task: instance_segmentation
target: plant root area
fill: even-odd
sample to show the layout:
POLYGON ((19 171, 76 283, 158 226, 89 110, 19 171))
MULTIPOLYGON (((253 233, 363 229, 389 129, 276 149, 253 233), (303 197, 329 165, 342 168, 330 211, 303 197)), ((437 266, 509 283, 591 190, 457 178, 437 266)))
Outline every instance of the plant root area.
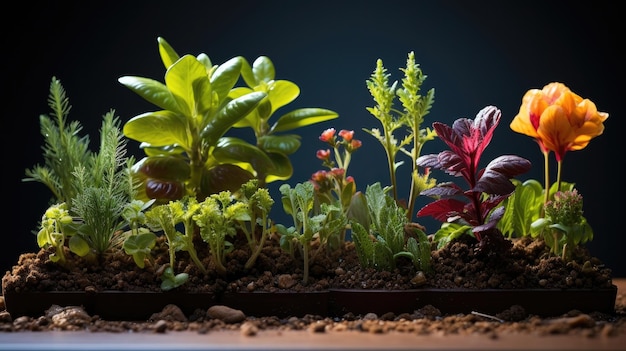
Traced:
MULTIPOLYGON (((206 244, 197 242, 198 255, 207 272, 203 273, 184 250, 175 254, 174 272, 190 274, 188 281, 176 288, 181 291, 214 293, 235 292, 322 291, 331 288, 372 289, 458 288, 477 289, 580 288, 608 288, 612 286, 611 270, 581 246, 571 251, 571 260, 565 261, 551 254, 543 242, 526 238, 512 239, 507 249, 498 253, 485 252, 474 238, 468 236, 453 240, 447 247, 432 250, 431 271, 418 271, 410 261, 400 258, 393 269, 383 270, 361 267, 353 243, 348 241, 335 251, 313 243, 314 256, 310 263, 308 282, 304 282, 303 260, 297 252, 291 255, 280 249, 277 238, 269 238, 252 268, 246 270, 243 265, 250 255, 249 251, 239 249, 226 254, 224 264, 227 274, 217 274, 206 244)), ((266 330, 308 330, 314 333, 341 331, 356 331, 370 333, 407 332, 421 335, 438 334, 487 334, 497 338, 499 332, 530 333, 537 335, 574 335, 611 337, 626 334, 626 299, 623 291, 618 291, 615 313, 584 312, 573 310, 563 315, 546 318, 526 313, 522 307, 514 305, 494 315, 475 313, 446 315, 440 312, 437 306, 427 305, 417 310, 399 314, 392 313, 356 315, 349 313, 341 317, 306 315, 301 317, 249 316, 238 310, 220 305, 186 315, 176 305, 168 305, 144 321, 113 321, 90 315, 79 306, 51 306, 41 317, 12 316, 5 310, 4 299, 0 297, 0 332, 65 330, 86 330, 94 332, 136 332, 159 333, 186 331, 205 333, 222 330, 234 330, 250 337, 266 330)), ((38 291, 160 291, 160 275, 169 264, 168 244, 160 237, 144 269, 138 268, 131 257, 118 249, 102 255, 97 262, 85 260, 67 252, 67 262, 63 267, 50 261, 51 250, 42 249, 37 253, 22 254, 17 263, 2 279, 3 292, 38 291)))

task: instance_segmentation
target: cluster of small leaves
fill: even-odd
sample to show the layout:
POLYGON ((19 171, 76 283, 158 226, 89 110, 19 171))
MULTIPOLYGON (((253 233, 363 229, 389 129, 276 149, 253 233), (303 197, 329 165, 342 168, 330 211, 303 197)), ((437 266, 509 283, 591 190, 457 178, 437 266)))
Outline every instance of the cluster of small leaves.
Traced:
POLYGON ((569 191, 559 191, 554 194, 554 198, 545 204, 545 217, 534 222, 532 226, 533 230, 541 235, 554 254, 559 255, 565 260, 569 260, 571 252, 567 249, 574 247, 579 244, 592 240, 593 236, 593 231, 583 215, 583 199, 576 189, 569 191))
POLYGON ((351 220, 352 236, 361 265, 382 270, 389 270, 396 267, 396 262, 399 257, 406 257, 410 259, 418 270, 429 271, 431 266, 431 244, 426 234, 419 228, 410 226, 406 214, 406 210, 400 207, 394 199, 386 193, 391 189, 387 187, 383 189, 378 182, 367 187, 364 197, 361 201, 365 202, 368 209, 368 217, 364 220, 351 220), (405 237, 406 230, 411 230, 415 236, 405 237))
POLYGON ((206 269, 201 262, 198 256, 193 241, 194 237, 195 223, 192 217, 200 211, 202 207, 194 197, 184 197, 183 199, 172 201, 166 204, 157 205, 151 208, 145 213, 147 226, 154 232, 163 232, 167 240, 169 249, 169 263, 170 267, 175 267, 175 255, 177 251, 186 251, 194 263, 202 272, 206 272, 206 269), (177 227, 180 223, 184 228, 184 233, 179 231, 177 227))
POLYGON ((404 162, 396 162, 398 152, 411 157, 411 186, 407 204, 407 216, 411 221, 416 200, 422 190, 435 186, 436 180, 430 179, 428 173, 420 174, 416 162, 425 143, 436 138, 436 133, 429 128, 421 128, 425 116, 429 113, 434 101, 434 89, 430 89, 425 95, 420 95, 420 89, 427 76, 423 72, 415 60, 414 52, 409 52, 405 68, 400 70, 405 74, 399 89, 397 80, 390 84, 389 75, 383 65, 382 59, 378 59, 376 68, 367 82, 367 87, 377 105, 373 107, 367 107, 368 111, 379 120, 382 126, 382 133, 378 128, 362 129, 376 138, 382 145, 386 153, 393 195, 396 202, 401 203, 398 193, 397 170, 404 162), (400 129, 408 131, 401 141, 396 139, 395 133, 400 129), (394 106, 396 96, 402 105, 402 110, 398 110, 394 106))

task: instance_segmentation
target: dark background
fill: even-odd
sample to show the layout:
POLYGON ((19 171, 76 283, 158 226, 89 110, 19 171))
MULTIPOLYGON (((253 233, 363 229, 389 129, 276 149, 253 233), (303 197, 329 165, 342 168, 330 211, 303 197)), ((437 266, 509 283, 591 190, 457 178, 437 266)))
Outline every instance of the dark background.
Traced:
MULTIPOLYGON (((11 161, 5 167, 5 211, 0 258, 0 272, 10 269, 22 252, 37 250, 34 231, 51 195, 41 183, 21 183, 25 170, 43 161, 38 115, 50 113, 47 101, 51 77, 59 77, 73 106, 69 118, 80 121, 96 148, 103 114, 114 108, 123 122, 138 114, 156 109, 116 81, 122 75, 138 75, 163 81, 165 71, 159 57, 156 37, 163 36, 180 55, 206 53, 217 65, 239 54, 251 61, 266 54, 275 64, 278 79, 293 80, 301 89, 301 96, 283 112, 299 107, 324 107, 340 113, 339 119, 300 129, 303 145, 292 159, 296 168, 290 184, 306 181, 321 165, 314 152, 325 146, 316 138, 326 128, 353 129, 364 146, 353 157, 348 173, 355 177, 359 191, 377 181, 390 184, 382 146, 361 129, 381 126, 364 108, 375 105, 365 85, 380 57, 393 80, 401 80, 408 52, 412 51, 427 77, 421 92, 435 88, 435 103, 425 123, 437 120, 450 124, 459 117, 474 118, 478 111, 489 104, 502 109, 502 121, 482 161, 487 161, 501 154, 517 154, 531 160, 535 166, 521 179, 534 178, 543 182, 543 158, 532 138, 511 131, 508 124, 516 114, 525 91, 556 81, 564 83, 578 94, 595 102, 599 110, 610 113, 604 134, 592 140, 586 149, 566 154, 562 179, 576 184, 585 201, 585 215, 596 233, 593 241, 586 244, 590 251, 605 262, 619 278, 626 276, 626 265, 621 257, 625 241, 621 223, 624 195, 622 146, 618 146, 624 111, 624 28, 617 2, 595 2, 576 8, 571 1, 361 1, 329 1, 233 1, 227 2, 190 1, 76 2, 46 2, 45 6, 22 2, 15 11, 3 13, 3 108, 5 157, 11 161)), ((408 165, 404 165, 399 177, 400 194, 408 193, 408 165)), ((277 201, 271 217, 278 222, 291 225, 277 201)), ((440 152, 445 146, 438 140, 427 144, 422 154, 440 152)), ((419 219, 433 233, 440 225, 427 219, 419 219)), ((129 141, 129 151, 141 158, 137 142, 129 141)), ((278 183, 268 185, 275 199, 279 201, 278 183)), ((421 197, 416 209, 429 201, 421 197)))

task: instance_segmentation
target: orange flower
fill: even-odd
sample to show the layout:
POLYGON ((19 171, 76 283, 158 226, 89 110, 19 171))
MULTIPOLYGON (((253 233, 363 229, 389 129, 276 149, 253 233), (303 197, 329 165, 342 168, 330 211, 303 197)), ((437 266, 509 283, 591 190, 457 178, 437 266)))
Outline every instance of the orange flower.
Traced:
POLYGON ((597 111, 596 105, 588 99, 584 99, 572 91, 562 83, 555 82, 547 85, 541 90, 537 89, 531 89, 524 95, 519 112, 510 124, 511 129, 516 132, 530 136, 537 141, 543 153, 554 151, 557 161, 561 161, 567 151, 579 150, 585 148, 591 139, 603 133, 604 127, 603 122, 609 117, 608 113, 597 111))

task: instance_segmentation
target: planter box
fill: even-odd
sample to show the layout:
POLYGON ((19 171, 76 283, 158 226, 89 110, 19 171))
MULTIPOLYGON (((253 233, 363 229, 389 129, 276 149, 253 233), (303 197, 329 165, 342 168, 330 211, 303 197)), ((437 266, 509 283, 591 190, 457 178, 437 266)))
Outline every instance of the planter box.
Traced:
POLYGON ((521 305, 527 313, 542 316, 556 316, 575 309, 584 312, 615 313, 617 286, 604 289, 521 289, 502 290, 494 289, 474 290, 460 289, 421 289, 396 291, 335 289, 321 292, 301 293, 279 292, 230 293, 220 296, 198 293, 160 292, 125 292, 115 291, 93 292, 40 292, 6 293, 4 297, 7 311, 15 318, 19 316, 41 317, 52 304, 63 306, 83 306, 90 315, 97 315, 106 320, 119 320, 138 321, 147 320, 153 313, 160 312, 167 304, 175 304, 188 316, 198 309, 207 309, 211 306, 219 304, 242 310, 247 316, 277 316, 281 318, 292 316, 300 317, 309 314, 340 318, 347 313, 361 315, 372 312, 380 315, 391 311, 396 314, 409 313, 431 304, 445 314, 468 313, 474 311, 482 313, 496 314, 514 305, 521 305))

